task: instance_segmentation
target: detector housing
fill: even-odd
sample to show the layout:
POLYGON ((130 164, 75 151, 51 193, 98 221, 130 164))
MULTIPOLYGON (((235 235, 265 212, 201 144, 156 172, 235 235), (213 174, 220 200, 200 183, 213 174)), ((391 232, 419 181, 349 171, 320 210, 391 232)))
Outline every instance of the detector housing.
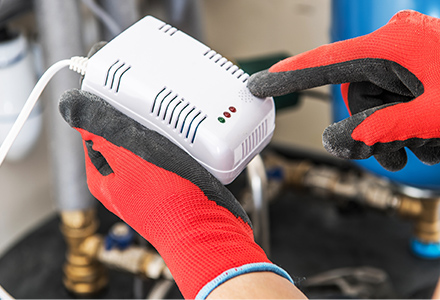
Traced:
POLYGON ((256 155, 270 142, 275 126, 275 112, 273 98, 257 98, 250 93, 246 85, 249 75, 231 62, 205 45, 175 28, 151 16, 147 16, 130 27, 103 47, 89 59, 86 73, 82 83, 82 89, 101 97, 121 112, 150 129, 158 132, 183 149, 193 157, 224 184, 232 182, 242 171, 251 160, 256 155))

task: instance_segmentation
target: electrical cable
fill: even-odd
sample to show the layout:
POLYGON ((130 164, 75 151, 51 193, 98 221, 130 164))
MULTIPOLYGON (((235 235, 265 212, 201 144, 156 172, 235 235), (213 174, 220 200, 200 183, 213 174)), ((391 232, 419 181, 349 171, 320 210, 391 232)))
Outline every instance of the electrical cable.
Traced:
POLYGON ((62 69, 66 67, 84 76, 86 70, 88 59, 83 57, 73 57, 69 59, 59 61, 46 70, 37 83, 26 101, 14 124, 0 147, 0 167, 3 162, 12 145, 25 123, 44 89, 53 76, 62 69))
POLYGON ((96 4, 94 0, 82 0, 83 4, 85 4, 92 12, 97 18, 99 18, 113 36, 115 36, 119 35, 122 31, 121 27, 118 24, 103 8, 96 4))

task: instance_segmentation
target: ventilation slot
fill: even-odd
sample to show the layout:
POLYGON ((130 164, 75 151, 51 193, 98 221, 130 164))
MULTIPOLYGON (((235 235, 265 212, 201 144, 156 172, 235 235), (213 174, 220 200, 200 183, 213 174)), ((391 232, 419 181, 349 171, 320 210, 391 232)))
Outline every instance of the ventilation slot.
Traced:
MULTIPOLYGON (((198 129, 201 124, 207 117, 206 115, 201 119, 199 120, 201 121, 198 121, 196 126, 193 128, 195 128, 193 132, 192 139, 191 137, 191 142, 189 143, 193 144, 195 140, 197 133, 198 129)), ((196 118, 195 117, 192 121, 192 123, 196 123, 194 122, 196 118)), ((188 131, 189 133, 189 130, 188 131)))
POLYGON ((232 75, 243 82, 246 82, 249 77, 249 75, 242 70, 231 62, 213 50, 209 50, 204 53, 204 56, 220 66, 222 68, 229 72, 232 75))
POLYGON ((177 116, 175 121, 174 122, 174 129, 177 129, 179 124, 179 122, 180 124, 182 119, 183 118, 181 117, 185 115, 184 111, 191 105, 188 103, 185 104, 180 106, 180 108, 176 112, 176 116, 177 116))
POLYGON ((245 157, 254 150, 254 148, 258 146, 264 139, 267 135, 267 120, 264 120, 248 137, 241 145, 242 149, 242 155, 243 159, 245 157))
POLYGON ((156 95, 152 104, 150 112, 152 114, 156 117, 158 117, 165 121, 169 116, 171 111, 178 105, 183 101, 178 95, 171 90, 164 86, 156 95))
POLYGON ((172 26, 168 24, 165 24, 163 25, 159 28, 158 29, 162 32, 170 36, 173 36, 176 32, 180 31, 174 27, 172 27, 172 26))
POLYGON ((116 93, 118 93, 120 89, 122 77, 131 69, 131 66, 119 60, 118 60, 110 66, 107 71, 104 86, 111 90, 112 90, 116 93))
POLYGON ((202 112, 195 107, 189 103, 185 103, 187 104, 181 106, 178 110, 176 110, 174 114, 176 115, 175 120, 173 118, 172 122, 174 130, 176 130, 180 137, 191 144, 195 143, 195 139, 200 126, 206 118, 207 116, 202 114, 202 112))
POLYGON ((199 127, 206 118, 207 116, 190 103, 167 87, 163 87, 156 95, 150 110, 152 116, 160 120, 168 126, 169 130, 178 135, 186 141, 192 144, 194 143, 199 127))
POLYGON ((195 140, 198 130, 200 126, 206 118, 206 115, 202 115, 202 111, 197 111, 194 106, 192 109, 185 113, 182 124, 179 124, 180 129, 181 137, 191 144, 192 144, 196 141, 195 140))

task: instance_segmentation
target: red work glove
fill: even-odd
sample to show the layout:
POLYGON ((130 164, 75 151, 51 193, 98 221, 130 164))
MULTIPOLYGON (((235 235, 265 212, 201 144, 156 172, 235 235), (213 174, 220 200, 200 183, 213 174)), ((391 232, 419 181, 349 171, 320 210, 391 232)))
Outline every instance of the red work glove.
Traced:
POLYGON ((87 181, 91 193, 109 209, 149 241, 161 254, 185 298, 204 298, 216 287, 230 278, 249 272, 272 271, 292 281, 287 273, 270 262, 261 248, 255 243, 249 218, 234 197, 222 184, 185 152, 154 131, 149 130, 118 111, 97 96, 83 91, 73 90, 65 93, 60 100, 60 111, 65 120, 74 128, 80 132, 83 139, 86 158, 87 181))
POLYGON ((328 84, 342 84, 342 94, 352 117, 330 126, 323 132, 323 146, 331 153, 341 158, 354 159, 365 159, 373 155, 384 168, 393 171, 400 170, 405 166, 407 159, 404 147, 408 147, 422 162, 431 165, 440 163, 440 20, 414 11, 403 11, 396 14, 386 25, 370 34, 352 39, 322 46, 315 49, 279 62, 268 70, 252 75, 248 82, 248 86, 252 93, 261 97, 281 95, 295 91, 328 84))

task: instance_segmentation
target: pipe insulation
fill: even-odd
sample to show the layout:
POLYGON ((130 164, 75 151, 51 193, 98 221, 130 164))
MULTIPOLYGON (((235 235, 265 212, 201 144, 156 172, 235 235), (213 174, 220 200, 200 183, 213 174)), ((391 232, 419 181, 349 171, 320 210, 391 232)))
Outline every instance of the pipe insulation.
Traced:
MULTIPOLYGON (((79 75, 67 70, 63 70, 56 75, 48 86, 45 102, 48 129, 50 158, 52 164, 55 198, 59 210, 83 210, 94 206, 95 202, 87 189, 83 149, 80 135, 63 120, 58 110, 58 101, 62 93, 66 90, 79 87, 79 75)), ((84 49, 82 39, 82 19, 80 14, 79 1, 73 0, 34 0, 36 18, 46 66, 47 67, 60 60, 84 54, 84 49)))

